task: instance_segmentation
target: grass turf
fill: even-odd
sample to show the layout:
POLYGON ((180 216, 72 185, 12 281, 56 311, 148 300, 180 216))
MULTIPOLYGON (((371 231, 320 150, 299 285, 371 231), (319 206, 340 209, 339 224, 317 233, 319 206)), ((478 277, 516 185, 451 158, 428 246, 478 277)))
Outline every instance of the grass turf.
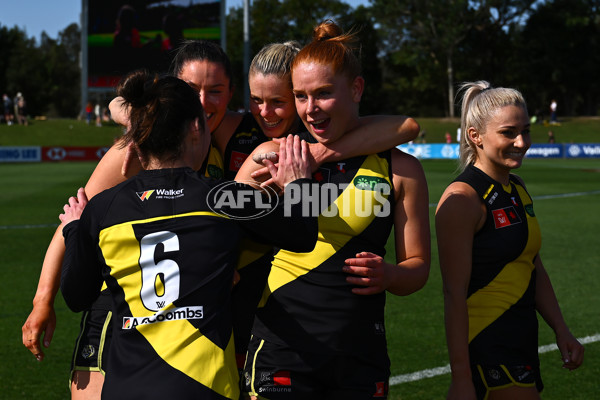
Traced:
MULTIPOLYGON (((45 250, 51 238, 64 202, 80 186, 85 184, 95 165, 87 162, 68 162, 64 163, 0 164, 0 182, 4 183, 0 196, 0 204, 4 211, 0 217, 0 253, 3 257, 1 293, 0 356, 4 361, 0 365, 1 399, 69 399, 67 383, 72 350, 79 323, 79 315, 69 312, 59 293, 56 303, 58 327, 44 361, 39 364, 21 343, 21 327, 30 311, 45 250)), ((552 280, 566 319, 575 335, 581 337, 600 333, 600 321, 597 314, 600 307, 600 278, 597 231, 600 221, 598 210, 600 185, 600 160, 555 160, 529 159, 518 172, 524 179, 533 198, 543 237, 542 257, 552 280), (561 197, 567 193, 589 193, 570 197, 561 197)), ((387 317, 387 332, 393 377, 447 365, 443 320, 443 301, 434 230, 432 225, 432 264, 430 278, 424 289, 408 297, 388 296, 387 317)), ((28 127, 0 126, 0 145, 107 145, 121 132, 116 126, 95 128, 77 120, 36 121, 28 127)), ((543 399, 590 399, 596 396, 596 378, 600 372, 600 346, 597 342, 586 345, 586 360, 583 367, 572 373, 561 369, 558 351, 541 354, 542 372, 546 386, 543 399)), ((444 399, 449 382, 449 374, 391 386, 389 399, 444 399)), ((456 163, 444 160, 422 160, 429 184, 432 224, 434 207, 445 187, 455 175, 456 163)), ((555 131, 559 142, 568 135, 579 138, 578 142, 597 142, 600 122, 596 120, 582 121, 565 121, 559 128, 565 128, 565 132, 555 131)), ((540 345, 554 343, 553 333, 540 321, 540 345)), ((428 128, 427 141, 433 141, 433 128, 428 128)), ((441 143, 445 131, 437 120, 441 143)), ((388 259, 393 260, 393 248, 388 246, 388 259)))

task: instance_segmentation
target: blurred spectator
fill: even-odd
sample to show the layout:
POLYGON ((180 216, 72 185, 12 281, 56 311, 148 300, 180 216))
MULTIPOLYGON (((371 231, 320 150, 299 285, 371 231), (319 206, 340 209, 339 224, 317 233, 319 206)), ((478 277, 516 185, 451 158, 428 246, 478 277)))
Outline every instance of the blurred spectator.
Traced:
POLYGON ((19 124, 27 126, 28 125, 27 114, 26 102, 24 96, 19 92, 17 95, 17 114, 16 116, 19 124))
POLYGON ((557 123, 557 101, 553 99, 550 105, 550 123, 557 123))
POLYGON ((96 123, 97 128, 102 126, 101 119, 101 108, 99 103, 96 103, 95 108, 94 106, 94 111, 96 123))
POLYGON ((452 138, 450 133, 447 131, 446 130, 445 136, 445 140, 447 144, 450 144, 452 142, 452 138))
POLYGON ((555 143, 555 137, 553 131, 548 131, 548 143, 553 144, 555 143))
POLYGON ((7 94, 3 94, 3 112, 5 121, 9 126, 13 124, 13 120, 14 116, 12 109, 13 109, 13 105, 12 101, 8 95, 7 94))
POLYGON ((93 110, 92 103, 90 102, 89 101, 86 105, 85 109, 86 117, 86 122, 88 125, 90 124, 92 120, 93 110))

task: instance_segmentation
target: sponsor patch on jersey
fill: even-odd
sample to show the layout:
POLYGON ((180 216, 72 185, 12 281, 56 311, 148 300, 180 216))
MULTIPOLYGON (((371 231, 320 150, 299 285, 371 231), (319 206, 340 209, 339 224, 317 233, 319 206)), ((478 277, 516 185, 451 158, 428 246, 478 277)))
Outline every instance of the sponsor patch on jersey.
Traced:
POLYGON ((232 151, 231 156, 231 158, 229 168, 230 171, 239 171, 245 160, 248 156, 248 154, 243 153, 236 151, 232 151))
POLYGON ((281 371, 282 370, 272 373, 263 371, 257 383, 259 393, 292 393, 292 381, 290 372, 285 370, 281 371))
POLYGON ((289 371, 278 371, 273 374, 273 382, 275 385, 284 386, 291 386, 291 376, 289 371))
POLYGON ((203 306, 188 306, 186 307, 182 307, 166 310, 162 310, 151 316, 143 317, 123 317, 122 329, 127 330, 132 329, 140 325, 145 325, 176 320, 180 320, 203 319, 203 306))
POLYGON ((492 214, 494 219, 495 228, 497 229, 506 227, 512 225, 518 224, 522 222, 519 216, 513 206, 500 209, 492 210, 492 214))
POLYGON ((323 182, 329 182, 330 180, 331 171, 329 169, 325 168, 319 168, 313 175, 313 179, 320 183, 323 182))
POLYGON ((375 385, 376 387, 374 395, 373 393, 373 398, 383 398, 387 397, 389 387, 387 382, 376 382, 375 385))
POLYGON ((141 201, 149 200, 151 195, 155 194, 154 199, 173 199, 185 196, 183 187, 182 189, 158 189, 148 190, 141 192, 136 192, 137 196, 139 197, 141 201))
POLYGON ((354 178, 353 183, 356 188, 360 190, 375 191, 378 186, 388 188, 383 193, 389 194, 390 191, 388 182, 384 178, 380 177, 368 176, 363 175, 359 175, 354 178))
POLYGON ((527 213, 530 217, 535 217, 535 214, 532 203, 527 205, 525 205, 524 208, 527 213))
POLYGON ((141 201, 143 201, 148 200, 153 193, 154 193, 154 190, 145 190, 147 191, 140 192, 136 192, 137 195, 141 201))

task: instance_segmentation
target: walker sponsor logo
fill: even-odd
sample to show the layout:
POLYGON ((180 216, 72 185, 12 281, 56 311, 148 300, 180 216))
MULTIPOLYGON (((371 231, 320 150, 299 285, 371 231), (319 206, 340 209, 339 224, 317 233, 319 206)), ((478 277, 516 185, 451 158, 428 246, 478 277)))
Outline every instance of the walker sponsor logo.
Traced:
POLYGON ((520 218, 512 206, 508 207, 502 209, 492 210, 492 213, 494 218, 495 228, 497 229, 520 223, 522 222, 520 218))
POLYGON ((223 215, 236 220, 248 220, 260 218, 272 212, 276 207, 279 202, 279 197, 277 192, 271 187, 265 187, 263 191, 256 190, 243 183, 252 184, 256 184, 256 182, 242 182, 226 181, 212 188, 207 197, 207 204, 212 211, 218 214, 223 215))
POLYGON ((156 189, 152 190, 149 190, 141 192, 136 192, 137 196, 139 197, 141 201, 149 200, 152 195, 155 194, 154 199, 167 199, 169 200, 185 196, 184 195, 184 189, 156 189))
POLYGON ((16 146, 14 147, 0 147, 0 162, 37 162, 41 161, 41 147, 32 147, 16 146))
POLYGON ((122 329, 127 330, 133 329, 140 325, 147 325, 162 322, 178 320, 182 320, 203 319, 203 306, 191 306, 189 307, 180 307, 178 308, 160 311, 152 316, 144 317, 123 317, 122 329))
POLYGON ((566 153, 567 157, 578 158, 595 158, 600 157, 600 143, 590 143, 586 144, 566 144, 566 153))
POLYGON ((141 192, 136 192, 137 195, 140 199, 142 201, 148 200, 150 197, 154 192, 154 190, 149 190, 141 192))
POLYGON ((539 145, 533 144, 526 153, 526 157, 533 158, 563 158, 563 146, 559 144, 553 145, 539 145))

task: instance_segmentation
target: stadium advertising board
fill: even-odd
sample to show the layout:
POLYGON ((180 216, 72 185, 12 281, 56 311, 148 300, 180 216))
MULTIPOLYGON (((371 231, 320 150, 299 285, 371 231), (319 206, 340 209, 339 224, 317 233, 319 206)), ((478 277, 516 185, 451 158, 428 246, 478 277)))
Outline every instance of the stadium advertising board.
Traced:
POLYGON ((41 161, 41 150, 39 146, 6 146, 4 147, 0 147, 0 162, 37 162, 41 161))
POLYGON ((526 154, 526 157, 531 158, 564 158, 564 149, 562 144, 532 144, 526 154))
MULTIPOLYGON (((526 155, 527 158, 600 158, 600 143, 584 143, 580 144, 532 144, 526 155)), ((433 144, 406 144, 398 146, 399 149, 420 159, 459 159, 459 144, 433 144)))
POLYGON ((600 143, 583 143, 579 144, 565 144, 566 149, 565 152, 567 158, 596 158, 600 157, 600 143))
POLYGON ((199 39, 219 41, 221 36, 221 0, 87 0, 88 5, 87 26, 87 87, 92 88, 105 88, 114 87, 123 75, 135 69, 144 68, 162 73, 167 70, 175 49, 182 39, 199 39))
POLYGON ((425 159, 457 159, 459 156, 459 144, 433 144, 407 144, 398 146, 398 149, 404 152, 412 155, 418 158, 425 159))

